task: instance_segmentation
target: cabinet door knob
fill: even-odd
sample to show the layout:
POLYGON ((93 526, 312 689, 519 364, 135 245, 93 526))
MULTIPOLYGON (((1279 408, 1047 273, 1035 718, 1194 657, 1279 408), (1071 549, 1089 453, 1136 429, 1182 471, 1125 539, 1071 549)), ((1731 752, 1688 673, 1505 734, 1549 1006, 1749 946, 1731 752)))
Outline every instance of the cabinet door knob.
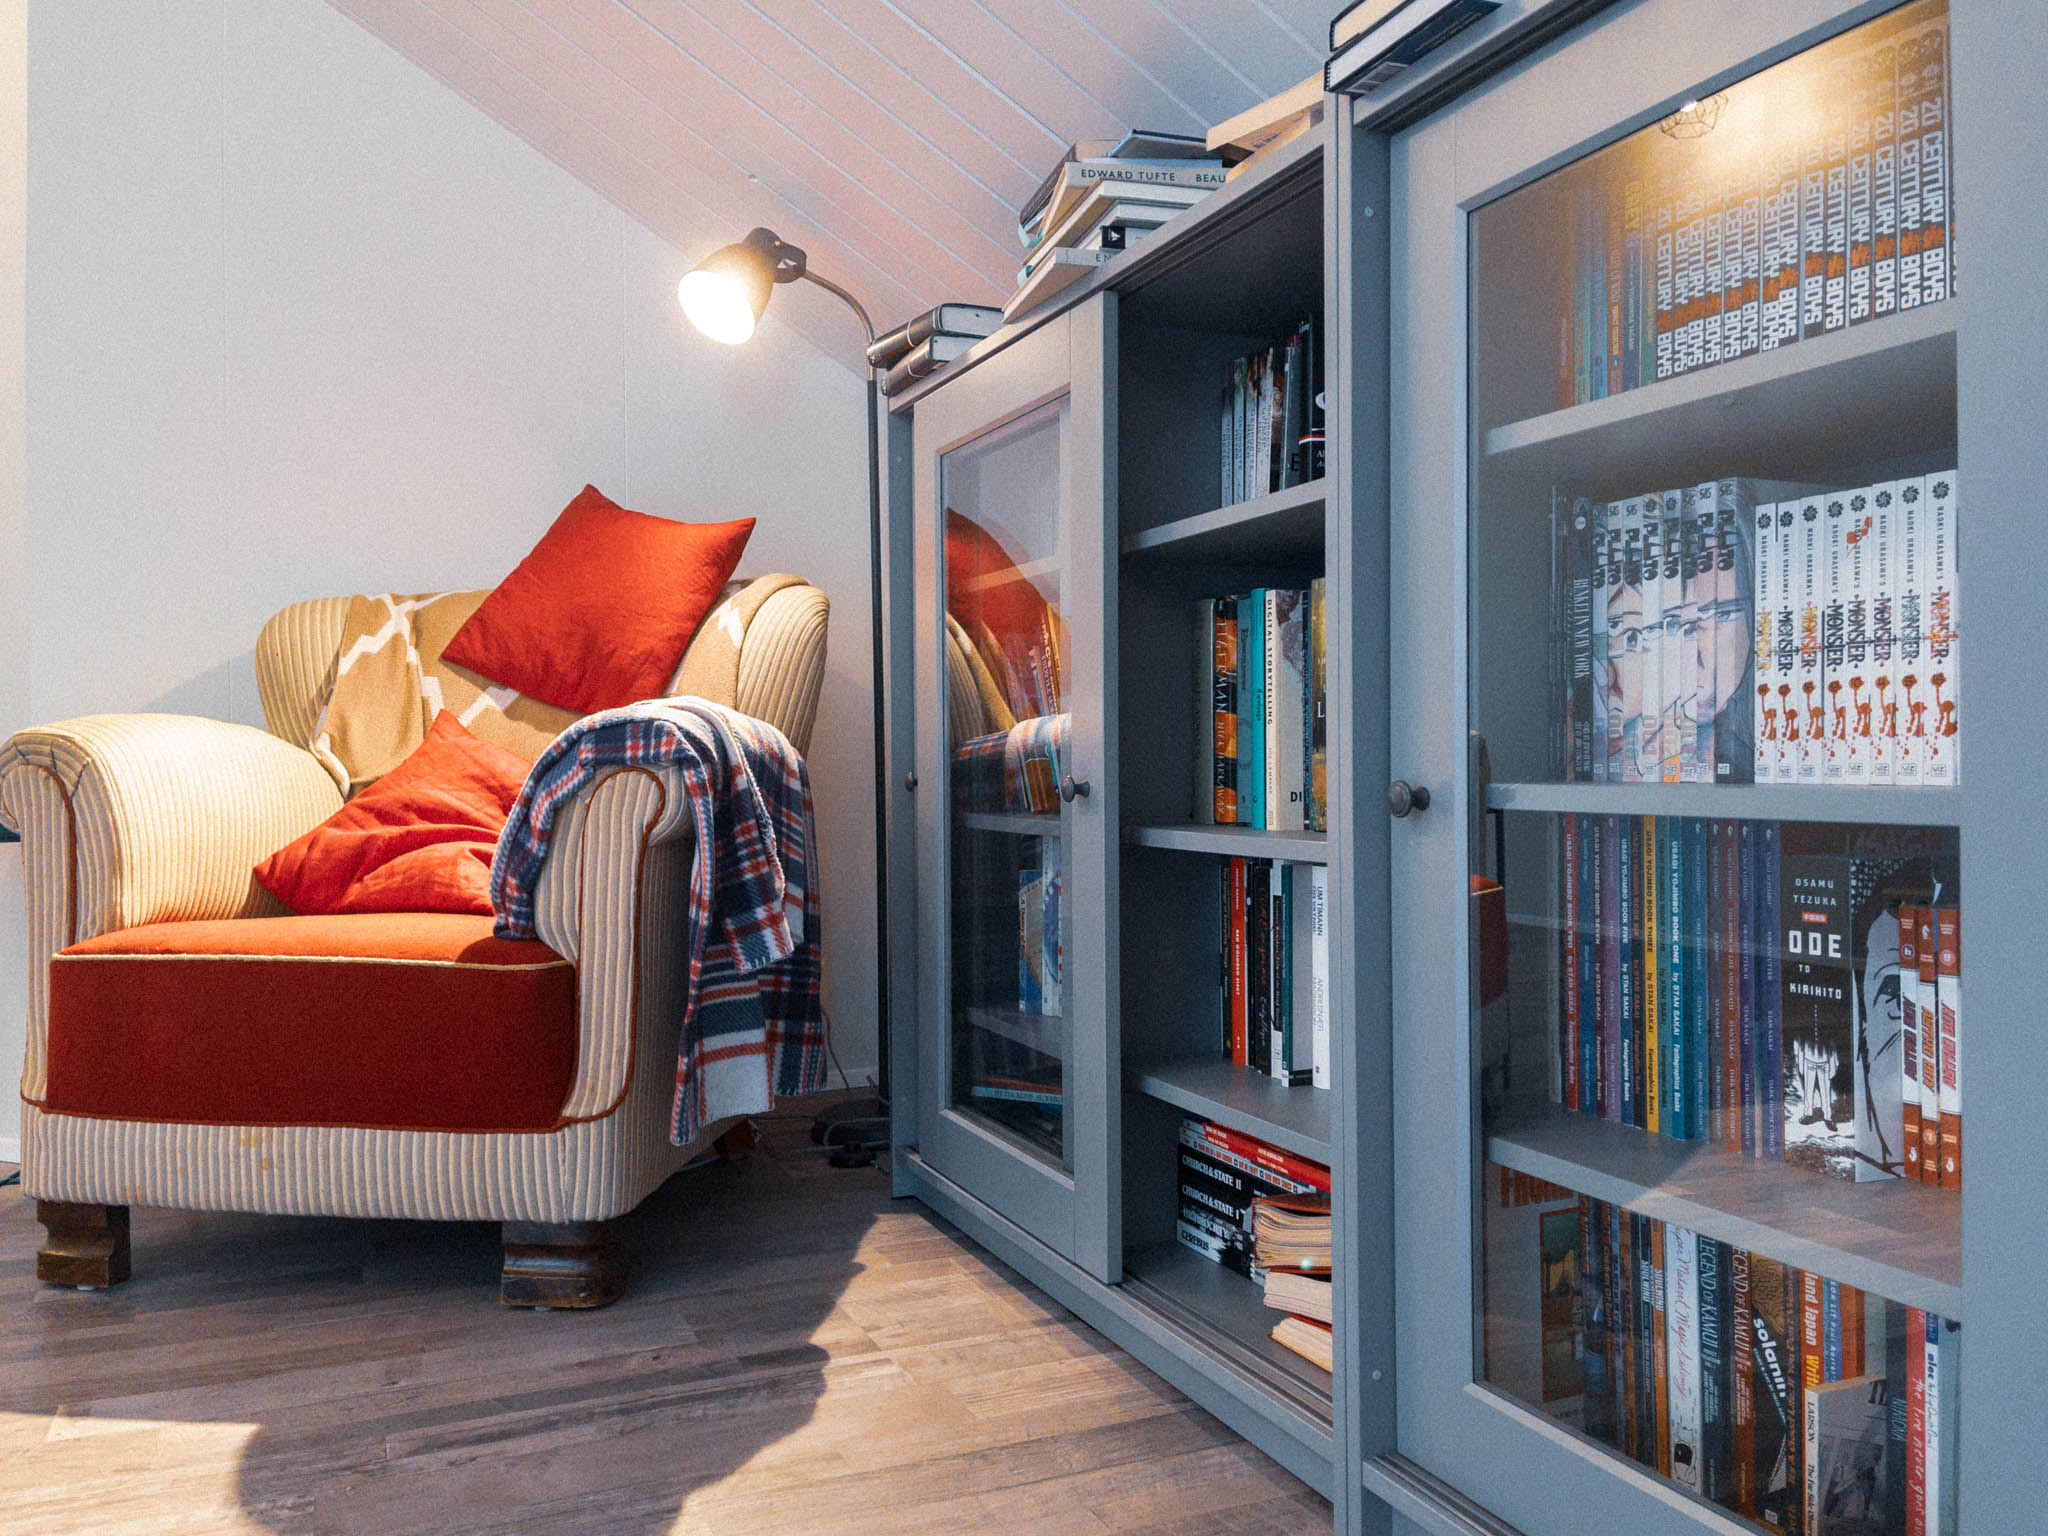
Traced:
POLYGON ((1079 798, 1085 798, 1089 792, 1089 784, 1069 774, 1063 777, 1059 786, 1059 792, 1063 801, 1070 803, 1079 798))
POLYGON ((918 777, 915 771, 911 770, 906 772, 904 776, 904 786, 907 791, 914 791, 918 785, 918 777))
POLYGON ((1430 792, 1425 786, 1411 785, 1406 780, 1394 780, 1387 790, 1387 803, 1389 814, 1396 818, 1405 818, 1412 813, 1426 810, 1430 803, 1430 792))

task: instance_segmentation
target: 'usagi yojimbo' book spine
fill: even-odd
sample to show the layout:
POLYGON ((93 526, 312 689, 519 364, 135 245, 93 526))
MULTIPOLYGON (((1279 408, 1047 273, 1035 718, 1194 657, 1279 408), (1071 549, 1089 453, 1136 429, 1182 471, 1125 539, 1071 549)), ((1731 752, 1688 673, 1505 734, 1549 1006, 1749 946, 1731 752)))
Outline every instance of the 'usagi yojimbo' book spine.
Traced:
POLYGON ((1926 628, 1929 694, 1932 716, 1926 719, 1921 758, 1923 785, 1947 787, 1959 782, 1959 703, 1960 681, 1959 535, 1956 473, 1951 470, 1927 476, 1926 510, 1927 536, 1926 628))
POLYGON ((1866 487, 1848 493, 1842 557, 1846 575, 1843 605, 1843 725, 1842 780, 1849 785, 1862 788, 1871 782, 1874 693, 1870 643, 1871 573, 1873 565, 1874 487, 1866 487))
POLYGON ((1755 507, 1752 519, 1752 541, 1754 613, 1752 669, 1754 710, 1754 755, 1753 778, 1756 783, 1774 783, 1778 716, 1771 690, 1775 655, 1775 586, 1778 564, 1774 559, 1777 503, 1766 503, 1755 507))
POLYGON ((1867 742, 1870 784, 1889 787, 1893 782, 1891 724, 1896 712, 1896 594, 1892 585, 1897 537, 1897 482, 1885 481, 1870 488, 1872 526, 1867 561, 1872 711, 1867 742))
POLYGON ((1823 726, 1822 781, 1836 786, 1845 782, 1849 711, 1845 651, 1849 519, 1846 493, 1836 492, 1823 498, 1823 550, 1824 566, 1821 621, 1823 686, 1826 703, 1823 726))
POLYGON ((1654 379, 1663 380, 1673 376, 1677 368, 1678 319, 1677 274, 1676 174, 1668 165, 1660 169, 1653 184, 1654 265, 1652 274, 1654 379))

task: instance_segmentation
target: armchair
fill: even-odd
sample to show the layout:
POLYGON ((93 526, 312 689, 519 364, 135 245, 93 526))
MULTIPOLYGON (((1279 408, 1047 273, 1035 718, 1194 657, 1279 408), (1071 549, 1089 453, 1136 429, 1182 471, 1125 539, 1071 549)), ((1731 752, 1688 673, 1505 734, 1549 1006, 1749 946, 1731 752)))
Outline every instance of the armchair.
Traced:
MULTIPOLYGON (((0 815, 23 835, 31 987, 22 1102, 23 1184, 48 1232, 37 1273, 46 1282, 106 1287, 128 1275, 128 1206, 502 1222, 502 1298, 508 1305, 596 1307, 619 1294, 603 1231, 726 1129, 716 1124, 686 1148, 667 1144, 693 826, 674 770, 619 769, 588 787, 564 814, 539 890, 539 942, 494 940, 489 917, 446 914, 291 915, 252 878, 253 865, 339 808, 336 782, 308 748, 336 667, 346 598, 293 604, 266 624, 256 650, 258 681, 268 730, 180 716, 99 715, 19 732, 0 756, 0 815)), ((823 674, 827 604, 822 592, 787 577, 763 602, 736 581, 704 623, 737 640, 738 669, 680 666, 674 685, 768 720, 805 749, 823 674)))

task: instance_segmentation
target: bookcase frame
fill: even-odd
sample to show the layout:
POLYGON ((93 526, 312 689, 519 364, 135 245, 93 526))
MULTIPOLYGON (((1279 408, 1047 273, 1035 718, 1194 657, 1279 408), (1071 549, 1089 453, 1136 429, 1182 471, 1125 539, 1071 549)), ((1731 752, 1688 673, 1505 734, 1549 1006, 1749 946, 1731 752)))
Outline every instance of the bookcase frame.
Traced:
POLYGON ((2048 1419, 2041 1331, 2015 1296, 2048 1258, 2048 1231, 2018 1163, 2048 1080, 2024 975, 2025 888, 2037 840, 2016 833, 2047 786, 2043 755, 2016 718, 2041 719, 2042 678, 1997 641, 2039 597, 2014 559, 2031 484, 2023 428, 2046 401, 2037 324, 2016 344, 2011 316, 2042 311, 2021 211, 2043 207, 2043 62, 2011 32, 2019 16, 1955 0, 1950 11, 1960 297, 1852 330, 1501 426, 1471 418, 1470 218, 1475 209, 1731 83, 1893 8, 1891 0, 1730 0, 1706 27, 1686 0, 1646 0, 1605 11, 1421 121, 1361 103, 1347 132, 1391 155, 1393 304, 1388 704, 1393 772, 1432 788, 1431 810, 1393 827, 1392 990, 1398 1408, 1393 1433, 1356 1470, 1367 1488, 1424 1529, 1554 1536, 1591 1530, 1730 1535, 1757 1530, 1486 1385, 1479 1365, 1481 1157, 1962 1321, 1960 1510, 1965 1533, 2017 1530, 2038 1522, 2030 1444, 2048 1419), (1970 757, 1961 787, 1949 790, 1487 782, 1470 753, 1472 455, 1543 481, 1654 429, 1676 463, 1706 444, 1737 449, 1824 405, 1829 459, 1882 458, 1877 382, 1968 470, 1971 627, 1994 640, 1971 650, 1970 757), (1958 828, 1972 924, 1968 1152, 1962 1197, 1894 1184, 1847 1184, 1566 1114, 1482 1127, 1472 1003, 1477 959, 1465 894, 1487 810, 1891 823, 1958 828))
MULTIPOLYGON (((1391 1169, 1361 1160, 1361 1124, 1385 1140, 1384 1071, 1375 1063, 1361 1078, 1359 1032, 1333 1028, 1335 1089, 1287 1088, 1224 1061, 1198 1019, 1214 1017, 1218 869, 1232 855, 1325 864, 1330 869, 1333 1021, 1358 1015, 1354 935, 1384 935, 1384 818, 1356 814, 1361 767, 1376 800, 1384 768, 1384 723, 1369 683, 1383 668, 1384 633, 1351 617, 1384 604, 1384 481, 1353 471, 1360 447, 1384 464, 1384 367, 1373 365, 1361 390, 1348 358, 1363 338, 1367 357, 1384 357, 1384 286, 1331 211, 1357 196, 1327 124, 1176 219, 1058 302, 993 336, 940 374, 892 400, 887 642, 891 645, 892 897, 909 933, 933 900, 900 890, 933 877, 914 852, 947 808, 910 784, 937 681, 915 663, 933 653, 939 598, 913 530, 933 528, 929 463, 966 418, 950 402, 988 392, 1044 332, 1104 314, 1102 447, 1102 611, 1067 615, 1069 624, 1107 621, 1110 719, 1091 777, 1114 786, 1122 813, 1073 835, 1106 840, 1075 857, 1108 859, 1122 984, 1107 989, 1115 1017, 1068 1021, 1117 1043, 1097 1121, 1068 1133, 1113 1144, 1103 1187, 1076 1191, 1116 1247, 1107 1266, 1029 1235, 1033 1214, 972 1193, 929 1153, 931 1099, 896 1076, 896 1189, 918 1196, 1335 1501, 1339 1529, 1353 1529, 1375 1503, 1339 1468, 1358 1464, 1360 1383, 1379 1375, 1382 1419, 1392 1422, 1384 1300, 1391 1294, 1390 1253, 1358 1231, 1386 1232, 1391 1169), (1191 599, 1263 584, 1300 584, 1327 578, 1329 831, 1293 833, 1198 825, 1190 820, 1194 712, 1191 599), (1327 1378, 1265 1338, 1274 1319, 1253 1285, 1174 1244, 1174 1129, 1185 1114, 1211 1118, 1334 1166, 1336 1240, 1346 1253, 1375 1254, 1376 1271, 1339 1270, 1337 1370, 1327 1378), (1216 397, 1226 364, 1312 313, 1325 351, 1327 471, 1318 481, 1218 507, 1216 397), (1352 861, 1377 847, 1380 862, 1361 895, 1352 861)), ((929 1074, 944 1021, 917 991, 919 959, 892 951, 892 1060, 929 1074)))

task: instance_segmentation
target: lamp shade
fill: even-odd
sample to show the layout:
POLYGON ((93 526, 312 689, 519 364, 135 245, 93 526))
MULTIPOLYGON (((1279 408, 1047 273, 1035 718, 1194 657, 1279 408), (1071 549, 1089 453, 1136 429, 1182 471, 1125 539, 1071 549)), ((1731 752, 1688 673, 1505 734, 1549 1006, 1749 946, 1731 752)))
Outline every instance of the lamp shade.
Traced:
POLYGON ((804 270, 804 252, 786 244, 768 230, 756 228, 741 241, 720 248, 683 277, 678 288, 678 300, 690 321, 708 337, 731 346, 749 340, 766 308, 774 283, 796 279, 804 270))

